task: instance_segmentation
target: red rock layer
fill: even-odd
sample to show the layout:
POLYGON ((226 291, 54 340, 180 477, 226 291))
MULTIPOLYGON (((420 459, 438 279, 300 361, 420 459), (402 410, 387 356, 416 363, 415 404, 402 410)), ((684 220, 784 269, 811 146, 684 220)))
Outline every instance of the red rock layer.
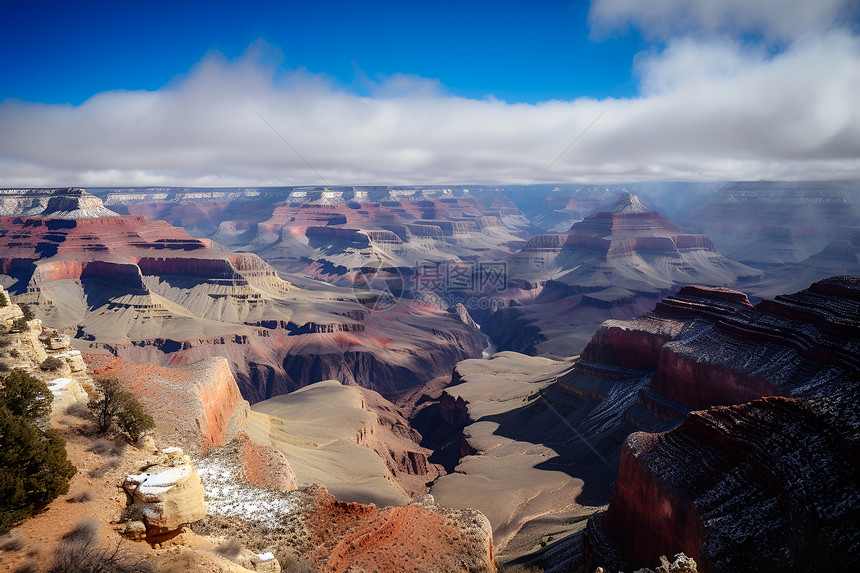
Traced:
POLYGON ((682 551, 693 557, 705 573, 746 570, 751 562, 761 571, 854 571, 860 566, 860 531, 856 527, 860 497, 858 443, 860 432, 860 388, 856 380, 844 380, 844 391, 829 397, 810 399, 767 398, 739 406, 719 407, 690 414, 679 428, 663 434, 633 434, 626 441, 612 499, 602 526, 590 526, 583 540, 589 566, 611 563, 603 554, 608 540, 618 545, 625 560, 632 568, 654 562, 660 554, 682 551))
POLYGON ((156 430, 165 441, 191 451, 206 450, 214 446, 221 446, 230 441, 244 425, 250 408, 241 395, 226 360, 222 358, 213 358, 182 368, 167 368, 149 364, 136 364, 122 361, 118 358, 100 355, 86 354, 85 359, 94 377, 115 376, 137 397, 156 422, 156 430))
POLYGON ((242 465, 243 478, 248 482, 259 487, 281 491, 291 491, 297 487, 297 479, 285 455, 273 447, 258 444, 250 440, 246 434, 242 433, 237 436, 241 443, 238 450, 239 458, 242 465))
POLYGON ((373 506, 337 501, 321 487, 308 520, 311 540, 314 548, 305 558, 311 560, 319 571, 342 573, 356 569, 386 573, 397 573, 407 570, 422 572, 495 572, 491 534, 485 516, 473 510, 455 511, 417 504, 380 510, 373 506))
POLYGON ((640 402, 653 413, 667 410, 649 400, 661 397, 690 409, 744 403, 761 397, 777 395, 822 395, 834 390, 843 377, 860 375, 860 280, 844 277, 836 277, 813 284, 809 289, 752 306, 744 294, 724 288, 689 286, 658 303, 654 311, 632 321, 607 321, 598 329, 572 373, 560 381, 561 387, 576 392, 583 376, 615 380, 627 377, 640 378, 643 371, 652 372, 650 393, 640 397, 640 402))

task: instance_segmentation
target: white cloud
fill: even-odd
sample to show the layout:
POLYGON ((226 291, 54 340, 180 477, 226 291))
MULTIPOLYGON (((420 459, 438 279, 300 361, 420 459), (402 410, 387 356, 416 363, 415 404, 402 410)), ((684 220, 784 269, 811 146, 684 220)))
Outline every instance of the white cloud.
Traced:
POLYGON ((438 81, 402 75, 381 79, 362 96, 341 89, 327 77, 300 70, 285 74, 255 51, 234 62, 210 55, 185 77, 153 92, 114 91, 98 94, 79 106, 38 104, 7 101, 0 104, 0 186, 122 185, 184 185, 195 186, 320 184, 320 180, 257 115, 264 117, 331 184, 480 183, 530 183, 603 110, 600 120, 543 176, 542 181, 617 181, 651 179, 717 180, 775 178, 798 179, 860 178, 860 112, 855 104, 860 88, 860 41, 846 31, 835 31, 793 42, 775 56, 727 39, 670 39, 662 52, 639 56, 635 65, 642 84, 641 96, 629 99, 550 101, 534 105, 448 96, 438 81))
POLYGON ((590 12, 590 21, 595 35, 601 37, 618 30, 634 27, 638 29, 647 37, 665 38, 689 33, 700 34, 759 34, 768 40, 787 41, 807 33, 819 33, 857 15, 857 0, 610 0, 593 0, 590 12))

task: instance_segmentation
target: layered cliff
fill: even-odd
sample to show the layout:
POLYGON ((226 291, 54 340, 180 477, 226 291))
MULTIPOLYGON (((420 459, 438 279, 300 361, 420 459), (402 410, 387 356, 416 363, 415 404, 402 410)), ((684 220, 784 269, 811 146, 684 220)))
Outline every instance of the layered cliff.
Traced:
MULTIPOLYGON (((393 394, 447 372, 461 359, 479 355, 484 343, 476 328, 439 309, 403 303, 386 312, 371 312, 350 293, 305 280, 301 289, 282 279, 275 270, 256 255, 248 253, 227 254, 207 240, 196 239, 163 221, 151 221, 137 215, 87 218, 53 218, 54 211, 41 216, 0 217, 0 275, 17 302, 28 302, 47 324, 71 334, 77 347, 114 354, 127 361, 177 366, 217 355, 227 358, 245 397, 254 402, 324 379, 337 378, 393 394)), ((56 198, 80 204, 80 196, 56 198)))
POLYGON ((426 491, 425 484, 439 475, 440 469, 427 461, 430 451, 418 445, 421 438, 397 412, 393 405, 374 392, 330 380, 311 385, 295 392, 254 404, 249 420, 248 433, 257 443, 272 445, 287 456, 300 484, 321 483, 340 499, 381 504, 401 504, 426 491))
POLYGON ((735 287, 757 283, 762 277, 761 271, 731 260, 717 252, 710 238, 678 225, 644 206, 635 195, 623 194, 616 203, 575 223, 564 234, 545 234, 532 237, 508 262, 508 289, 499 296, 512 302, 486 319, 486 331, 499 342, 500 348, 555 358, 561 358, 577 354, 585 345, 596 327, 606 319, 629 319, 647 312, 662 297, 687 283, 735 287))
POLYGON ((574 223, 566 233, 557 235, 540 235, 531 239, 510 261, 513 276, 549 279, 569 285, 604 288, 614 286, 649 292, 679 284, 699 283, 723 286, 760 278, 760 271, 730 260, 718 253, 709 237, 697 234, 662 217, 658 212, 648 210, 635 195, 625 194, 620 196, 614 206, 586 217, 582 221, 574 223))
POLYGON ((614 567, 645 566, 661 555, 681 550, 694 558, 702 571, 737 571, 753 557, 762 571, 853 570, 859 539, 854 528, 847 527, 860 495, 857 479, 858 385, 860 378, 860 278, 833 277, 812 284, 808 289, 751 305, 744 294, 726 289, 686 287, 659 303, 654 311, 634 321, 608 321, 599 329, 572 372, 558 380, 560 389, 577 396, 608 395, 608 389, 627 387, 636 400, 625 409, 625 418, 641 429, 662 431, 681 425, 665 433, 634 433, 622 447, 619 471, 608 512, 592 519, 583 538, 587 564, 614 567))
POLYGON ((590 527, 584 539, 588 563, 602 563, 603 556, 590 550, 601 545, 595 538, 605 535, 618 544, 625 560, 634 565, 650 563, 663 552, 682 550, 695 559, 701 572, 744 571, 752 561, 762 571, 854 571, 859 565, 860 533, 856 527, 860 497, 857 452, 860 431, 859 388, 855 380, 844 380, 845 390, 831 396, 811 399, 772 397, 733 407, 719 407, 690 414, 679 428, 663 434, 633 434, 624 445, 618 477, 603 527, 590 527))
POLYGON ((173 368, 160 367, 152 364, 133 364, 110 356, 87 354, 85 359, 94 376, 116 376, 126 388, 132 392, 155 420, 158 437, 162 442, 178 445, 193 453, 204 451, 230 442, 247 424, 249 405, 242 397, 225 358, 210 358, 190 365, 173 368))

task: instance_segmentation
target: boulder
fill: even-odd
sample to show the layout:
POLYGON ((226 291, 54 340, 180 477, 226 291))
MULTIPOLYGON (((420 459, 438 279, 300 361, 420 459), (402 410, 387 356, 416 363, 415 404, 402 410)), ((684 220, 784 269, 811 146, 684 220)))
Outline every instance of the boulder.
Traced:
POLYGON ((63 412, 70 406, 78 402, 88 402, 88 396, 78 381, 70 378, 57 378, 47 382, 48 387, 53 396, 52 409, 52 415, 63 412))
POLYGON ((207 512, 202 483, 188 456, 179 448, 172 447, 163 449, 161 458, 156 464, 148 466, 139 474, 127 476, 122 486, 130 496, 135 504, 139 504, 148 533, 157 535, 179 529, 183 524, 190 523, 203 518, 207 512))

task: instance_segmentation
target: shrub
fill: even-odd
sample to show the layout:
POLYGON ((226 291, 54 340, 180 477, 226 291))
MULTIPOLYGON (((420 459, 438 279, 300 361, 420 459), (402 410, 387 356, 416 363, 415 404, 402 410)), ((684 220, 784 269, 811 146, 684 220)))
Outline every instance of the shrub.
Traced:
POLYGON ((63 536, 62 541, 54 552, 47 573, 141 573, 152 571, 144 564, 121 553, 119 541, 116 545, 103 545, 98 542, 97 535, 98 524, 93 520, 86 520, 78 524, 73 530, 63 536))
POLYGON ((0 372, 7 372, 10 370, 10 366, 6 362, 2 361, 0 361, 0 372))
POLYGON ((12 415, 24 417, 28 421, 32 422, 46 416, 50 413, 53 396, 45 383, 37 379, 21 369, 16 369, 2 379, 3 386, 0 390, 0 404, 4 405, 12 415))
POLYGON ((215 553, 231 561, 236 559, 242 550, 242 544, 237 538, 231 537, 215 549, 215 553))
POLYGON ((8 531, 14 524, 68 491, 70 478, 76 473, 76 469, 67 459, 64 441, 55 430, 41 430, 22 416, 13 415, 8 408, 0 404, 0 534, 8 531))
POLYGON ((37 561, 29 561, 24 563, 15 569, 12 573, 39 573, 40 569, 39 565, 37 561))
POLYGON ((13 534, 7 534, 0 537, 0 551, 7 552, 17 552, 24 548, 25 544, 24 539, 13 534))
POLYGON ((3 379, 3 386, 0 390, 0 534, 7 532, 14 524, 68 491, 70 478, 75 474, 76 468, 68 461, 64 441, 55 430, 43 430, 35 424, 45 418, 50 411, 52 396, 46 385, 23 371, 17 369, 3 379))
POLYGON ((124 452, 126 447, 125 444, 120 441, 115 441, 108 438, 100 438, 91 443, 91 444, 87 449, 88 452, 94 453, 100 456, 121 456, 124 452))
POLYGON ((40 365, 40 369, 44 371, 49 371, 54 372, 59 370, 64 367, 66 363, 63 359, 56 357, 47 357, 40 365))
POLYGON ((68 415, 74 416, 86 420, 91 418, 91 413, 86 403, 82 402, 75 402, 68 406, 65 412, 68 415))
POLYGON ((155 424, 153 418, 144 412, 142 405, 133 397, 129 397, 118 415, 118 424, 121 429, 126 432, 132 441, 136 442, 141 435, 143 433, 154 428, 155 424))
POLYGON ((70 496, 66 501, 69 503, 85 503, 94 500, 94 494, 89 490, 84 490, 74 495, 70 496))
POLYGON ((27 321, 34 320, 35 316, 32 310, 29 305, 25 304, 19 304, 20 309, 23 313, 23 320, 27 321))
POLYGON ((106 433, 116 422, 122 430, 128 434, 132 441, 136 441, 142 433, 154 428, 154 422, 133 395, 123 388, 119 380, 114 377, 96 379, 95 384, 98 398, 89 402, 89 407, 95 415, 97 427, 102 433, 106 433))
POLYGON ((6 294, 2 291, 0 291, 0 308, 6 307, 8 304, 8 299, 6 294))

